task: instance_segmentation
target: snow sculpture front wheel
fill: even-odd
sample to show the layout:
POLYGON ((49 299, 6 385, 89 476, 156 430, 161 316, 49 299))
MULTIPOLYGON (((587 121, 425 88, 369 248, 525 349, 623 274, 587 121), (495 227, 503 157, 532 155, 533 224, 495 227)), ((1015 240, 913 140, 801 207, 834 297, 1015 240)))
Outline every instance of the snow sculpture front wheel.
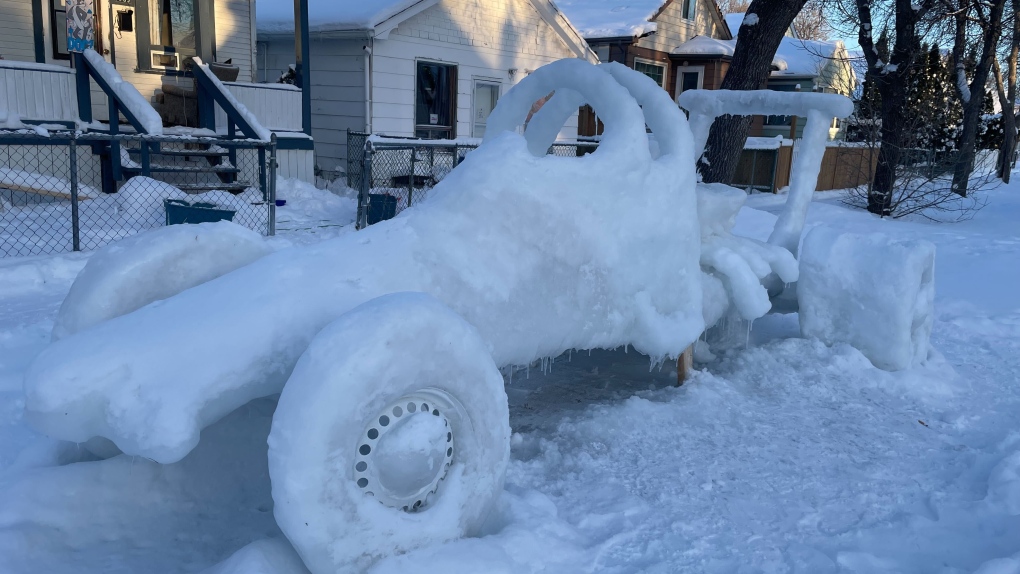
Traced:
POLYGON ((509 454, 508 406, 502 379, 484 342, 473 327, 439 301, 425 294, 401 293, 377 298, 345 314, 318 334, 298 362, 281 395, 269 439, 269 467, 277 522, 313 574, 361 570, 381 557, 477 533, 502 487, 509 454))

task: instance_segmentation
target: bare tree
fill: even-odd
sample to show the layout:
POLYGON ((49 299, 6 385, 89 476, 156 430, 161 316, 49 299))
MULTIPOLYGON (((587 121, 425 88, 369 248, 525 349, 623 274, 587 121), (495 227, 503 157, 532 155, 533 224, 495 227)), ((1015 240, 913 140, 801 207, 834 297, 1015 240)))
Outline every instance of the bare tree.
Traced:
POLYGON ((750 6, 750 0, 723 0, 717 3, 720 9, 724 14, 737 13, 743 13, 747 11, 750 6))
MULTIPOLYGON (((771 71, 772 60, 787 30, 807 0, 752 0, 746 12, 745 21, 739 28, 734 53, 730 67, 721 85, 721 89, 736 90, 752 90, 764 87, 771 71)), ((705 153, 699 163, 699 170, 705 182, 728 182, 732 181, 752 120, 752 116, 722 116, 713 123, 708 138, 705 153)))
POLYGON ((955 84, 964 112, 960 138, 958 144, 959 154, 955 165, 952 188, 960 197, 966 197, 970 176, 973 171, 978 129, 984 101, 985 89, 996 54, 1002 27, 1002 17, 1006 0, 990 0, 986 5, 980 0, 957 0, 956 5, 949 0, 955 24, 953 55, 955 70, 955 84), (980 54, 973 71, 970 83, 967 82, 966 61, 968 48, 980 46, 980 54))
POLYGON ((801 11, 793 21, 793 27, 800 39, 809 40, 828 40, 832 32, 832 28, 830 24, 826 11, 826 3, 822 0, 809 0, 801 11))

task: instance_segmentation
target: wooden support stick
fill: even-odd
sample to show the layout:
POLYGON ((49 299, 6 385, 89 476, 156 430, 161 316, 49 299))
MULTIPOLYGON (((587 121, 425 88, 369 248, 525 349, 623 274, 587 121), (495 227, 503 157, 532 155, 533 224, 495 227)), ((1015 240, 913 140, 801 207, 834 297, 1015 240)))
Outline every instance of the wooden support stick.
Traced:
POLYGON ((677 360, 677 386, 682 386, 693 370, 693 352, 694 348, 693 344, 681 353, 677 360))

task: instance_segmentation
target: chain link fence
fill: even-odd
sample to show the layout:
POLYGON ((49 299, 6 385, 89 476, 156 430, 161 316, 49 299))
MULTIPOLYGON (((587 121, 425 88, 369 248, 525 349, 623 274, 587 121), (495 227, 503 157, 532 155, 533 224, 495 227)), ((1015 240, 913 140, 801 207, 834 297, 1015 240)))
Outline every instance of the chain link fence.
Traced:
POLYGON ((95 249, 116 240, 151 228, 178 223, 195 223, 228 219, 264 235, 275 234, 275 142, 206 138, 68 133, 0 132, 0 256, 20 256, 95 249))
MULTIPOLYGON (((348 161, 347 170, 348 186, 359 191, 358 228, 393 217, 401 211, 425 199, 432 188, 465 159, 469 153, 478 147, 479 143, 443 140, 420 140, 405 138, 389 138, 354 132, 348 132, 348 161)), ((568 143, 553 143, 548 154, 566 157, 577 157, 593 152, 599 145, 595 142, 572 142, 568 143)))

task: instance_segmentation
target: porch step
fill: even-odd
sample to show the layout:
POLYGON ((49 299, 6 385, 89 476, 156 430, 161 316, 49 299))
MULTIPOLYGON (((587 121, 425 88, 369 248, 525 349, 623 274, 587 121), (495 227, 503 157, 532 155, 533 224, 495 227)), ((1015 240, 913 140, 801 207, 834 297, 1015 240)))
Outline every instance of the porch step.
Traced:
MULTIPOLYGON (((187 157, 225 157, 229 154, 229 150, 201 150, 165 149, 158 152, 153 152, 152 155, 187 157)), ((139 153, 138 150, 129 150, 133 153, 139 153)))
MULTIPOLYGON (((151 164, 149 172, 178 173, 190 173, 194 174, 203 173, 231 173, 236 174, 241 171, 235 167, 218 165, 212 166, 180 166, 157 164, 151 164)), ((130 173, 140 173, 143 169, 140 167, 122 167, 123 171, 130 173)))
POLYGON ((233 194, 240 194, 253 186, 246 181, 236 181, 231 184, 174 184, 175 187, 183 192, 190 194, 199 194, 205 192, 229 192, 233 194))

